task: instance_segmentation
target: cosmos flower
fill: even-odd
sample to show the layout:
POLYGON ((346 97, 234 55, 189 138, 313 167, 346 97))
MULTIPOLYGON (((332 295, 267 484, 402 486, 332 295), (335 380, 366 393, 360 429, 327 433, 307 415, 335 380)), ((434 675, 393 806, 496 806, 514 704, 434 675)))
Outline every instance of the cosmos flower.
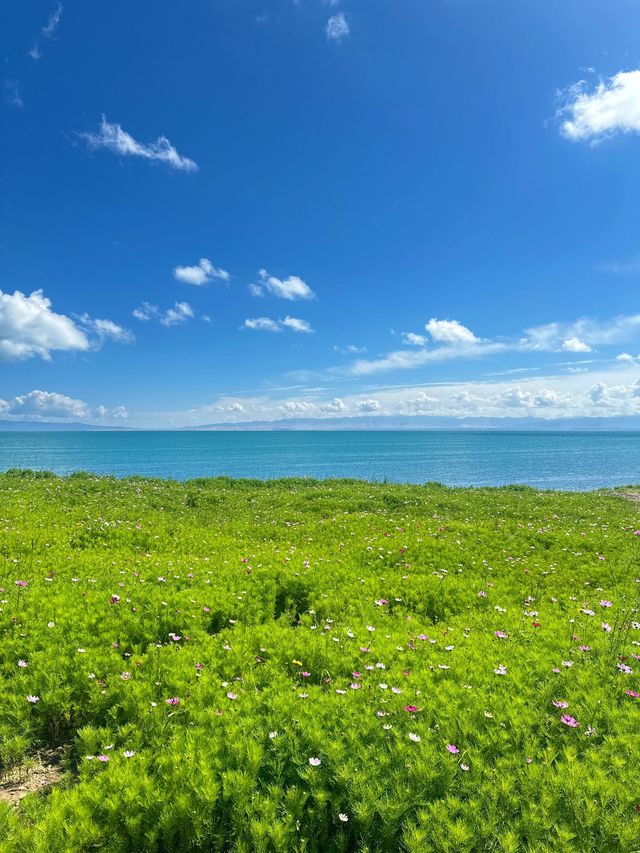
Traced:
POLYGON ((131 750, 125 750, 123 753, 123 754, 125 758, 130 758, 134 756, 136 754, 135 751, 131 750))
POLYGON ((170 705, 171 706, 176 706, 180 704, 180 700, 179 697, 172 697, 165 700, 166 704, 170 705))
POLYGON ((569 703, 565 701, 561 700, 553 700, 552 703, 555 707, 563 709, 569 707, 569 703))
POLYGON ((35 695, 27 695, 26 699, 29 703, 33 703, 34 704, 40 701, 40 697, 39 697, 35 695))
POLYGON ((600 600, 599 605, 604 608, 608 608, 613 606, 613 602, 612 602, 608 600, 600 600))
POLYGON ((348 819, 348 815, 343 813, 339 813, 338 817, 341 822, 347 822, 349 818, 348 819))
POLYGON ((507 669, 504 665, 500 664, 497 668, 494 669, 494 673, 497 675, 503 676, 507 674, 507 669))
POLYGON ((455 744, 448 743, 446 746, 447 751, 452 754, 458 754, 460 750, 459 749, 455 744))
POLYGON ((415 733, 411 732, 409 734, 409 739, 413 742, 420 742, 421 739, 419 735, 415 733))
POLYGON ((508 638, 508 634, 500 630, 498 630, 494 632, 494 636, 500 639, 504 639, 508 638))
POLYGON ((417 706, 411 705, 406 705, 405 707, 404 705, 404 710, 408 713, 415 713, 419 710, 417 706))
POLYGON ((21 668, 24 668, 28 666, 28 663, 24 660, 20 659, 17 663, 17 666, 21 668))
POLYGON ((310 757, 308 760, 310 765, 314 767, 318 767, 321 763, 321 759, 316 757, 310 757))
POLYGON ((563 724, 567 726, 572 728, 576 728, 580 725, 578 721, 574 718, 567 714, 563 714, 560 719, 563 724))

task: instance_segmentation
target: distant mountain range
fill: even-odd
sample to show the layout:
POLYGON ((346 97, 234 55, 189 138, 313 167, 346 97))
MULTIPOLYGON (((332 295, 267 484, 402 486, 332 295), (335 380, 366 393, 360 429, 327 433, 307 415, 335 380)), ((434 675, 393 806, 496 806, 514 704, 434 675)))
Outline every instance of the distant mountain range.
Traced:
MULTIPOLYGON (((414 430, 501 431, 640 431, 640 415, 603 418, 568 418, 544 420, 539 418, 461 418, 426 416, 379 416, 351 418, 334 418, 316 419, 306 418, 236 423, 221 423, 179 428, 175 431, 330 431, 395 430, 410 431, 414 430)), ((0 421, 0 431, 134 431, 127 427, 110 427, 80 423, 70 423, 35 421, 0 421)))

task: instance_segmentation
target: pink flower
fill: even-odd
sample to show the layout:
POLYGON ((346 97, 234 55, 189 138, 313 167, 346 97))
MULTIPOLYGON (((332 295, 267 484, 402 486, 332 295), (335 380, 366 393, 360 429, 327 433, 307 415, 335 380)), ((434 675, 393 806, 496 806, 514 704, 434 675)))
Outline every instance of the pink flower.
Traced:
POLYGON ((304 671, 300 673, 303 678, 307 678, 310 677, 311 673, 306 671, 304 671))
POLYGON ((504 639, 508 638, 508 634, 502 631, 498 630, 494 632, 495 636, 500 639, 504 639))
POLYGON ((612 631, 612 626, 605 622, 601 622, 601 626, 603 630, 609 633, 612 631))
POLYGON ((637 692, 629 689, 625 691, 625 693, 633 698, 638 698, 640 694, 637 692))
POLYGON ((109 762, 110 759, 109 756, 103 754, 97 756, 98 761, 105 763, 109 762))
POLYGON ((409 713, 415 713, 419 710, 417 706, 410 705, 406 705, 405 707, 404 705, 404 710, 409 713))
POLYGON ((172 697, 165 700, 166 704, 170 705, 171 706, 176 706, 180 704, 180 700, 179 697, 172 697))
POLYGON ((111 606, 112 605, 118 604, 120 602, 120 598, 121 597, 116 594, 112 594, 109 602, 111 606))
POLYGON ((231 691, 228 691, 226 695, 229 700, 235 700, 238 698, 237 694, 231 691))
POLYGON ((581 645, 577 648, 579 648, 579 650, 583 652, 587 652, 591 650, 591 647, 590 647, 586 645, 581 645))
POLYGON ((601 607, 606 608, 613 606, 613 602, 612 602, 608 600, 600 600, 599 604, 600 604, 601 607))
POLYGON ((633 671, 632 668, 627 665, 623 663, 619 663, 617 666, 619 670, 620 671, 626 674, 632 674, 633 671))
POLYGON ((446 745, 446 750, 452 754, 456 754, 460 752, 459 748, 455 745, 450 743, 446 745))
POLYGON ((552 703, 555 707, 563 709, 569 707, 569 703, 565 701, 561 700, 553 700, 552 703))
POLYGON ((19 588, 23 588, 27 586, 27 582, 23 580, 16 580, 15 583, 19 588))
POLYGON ((576 719, 571 716, 567 714, 563 714, 560 719, 562 723, 569 727, 575 728, 579 727, 579 723, 576 719))

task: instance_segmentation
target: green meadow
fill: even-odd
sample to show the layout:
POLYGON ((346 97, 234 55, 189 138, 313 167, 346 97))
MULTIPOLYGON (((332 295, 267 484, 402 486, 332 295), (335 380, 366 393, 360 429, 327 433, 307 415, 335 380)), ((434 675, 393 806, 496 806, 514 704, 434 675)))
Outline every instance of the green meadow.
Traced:
POLYGON ((640 851, 640 519, 637 505, 616 493, 541 492, 528 488, 452 489, 436 484, 409 486, 347 481, 119 480, 80 474, 68 478, 15 470, 0 476, 0 851, 320 851, 640 851))

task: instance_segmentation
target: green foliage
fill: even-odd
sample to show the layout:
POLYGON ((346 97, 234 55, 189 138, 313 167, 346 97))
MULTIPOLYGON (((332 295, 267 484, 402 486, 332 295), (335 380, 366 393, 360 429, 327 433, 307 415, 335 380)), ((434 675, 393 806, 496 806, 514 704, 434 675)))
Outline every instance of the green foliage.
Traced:
POLYGON ((65 778, 49 792, 30 794, 17 807, 0 802, 0 850, 40 853, 62 851, 236 851, 340 853, 344 851, 452 851, 637 851, 640 847, 637 776, 640 722, 640 637, 637 508, 614 493, 573 494, 541 492, 524 486, 481 490, 339 481, 160 480, 99 478, 86 472, 62 479, 45 472, 12 471, 0 476, 0 774, 10 774, 45 748, 63 747, 65 778))

